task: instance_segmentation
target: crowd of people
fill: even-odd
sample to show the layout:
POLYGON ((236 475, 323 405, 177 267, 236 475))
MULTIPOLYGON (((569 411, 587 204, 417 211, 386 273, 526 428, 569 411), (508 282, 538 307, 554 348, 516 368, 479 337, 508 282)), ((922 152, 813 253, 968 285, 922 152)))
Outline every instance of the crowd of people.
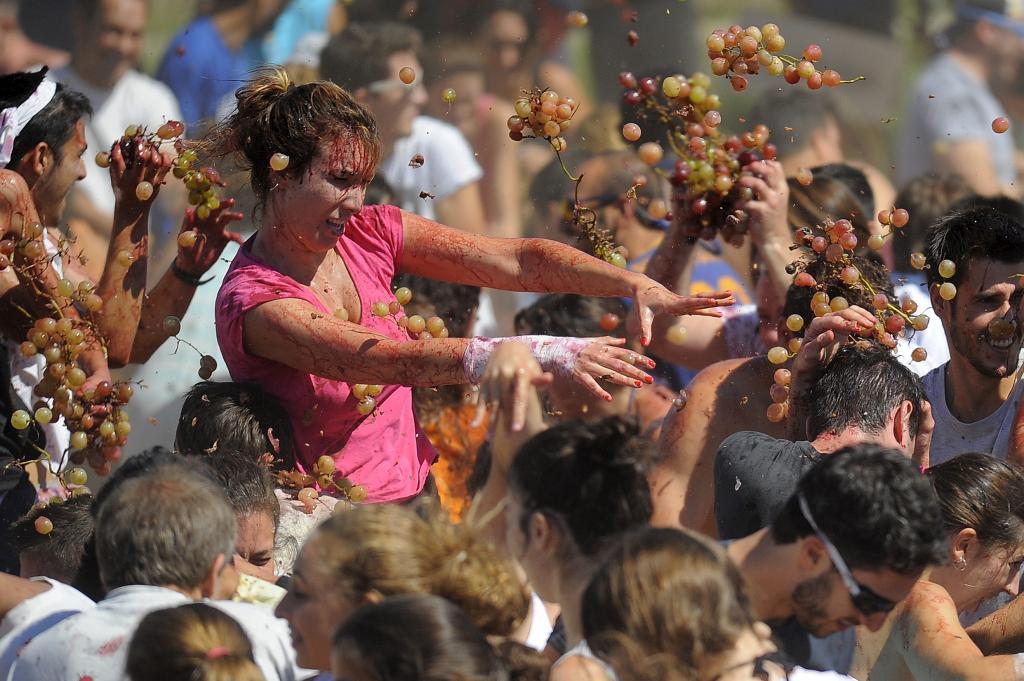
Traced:
POLYGON ((34 3, 0 0, 0 680, 9 681, 442 681, 1024 680, 1024 601, 1016 600, 1024 557, 1024 413, 1019 382, 1024 346, 1024 216, 1014 135, 1024 74, 1024 9, 1009 0, 957 1, 910 93, 892 169, 854 151, 832 88, 872 87, 823 68, 817 44, 783 64, 780 26, 728 26, 691 55, 699 12, 686 3, 543 0, 199 0, 148 76, 141 67, 153 18, 148 0, 55 2, 52 36, 32 22, 34 3), (750 99, 739 127, 705 82, 750 99), (774 83, 744 93, 748 77, 774 83))

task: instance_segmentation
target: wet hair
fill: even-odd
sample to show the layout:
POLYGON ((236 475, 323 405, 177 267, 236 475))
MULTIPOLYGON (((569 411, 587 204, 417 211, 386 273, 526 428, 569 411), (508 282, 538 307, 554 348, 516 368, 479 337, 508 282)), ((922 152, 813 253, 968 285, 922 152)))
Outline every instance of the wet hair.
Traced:
POLYGON ((925 254, 931 266, 925 270, 929 285, 941 283, 944 279, 939 275, 937 265, 943 260, 949 259, 956 265, 956 272, 947 280, 959 286, 972 259, 989 260, 1005 263, 1024 261, 1024 224, 1005 212, 987 206, 954 211, 930 227, 927 235, 925 254))
POLYGON ((388 598, 381 602, 360 607, 344 620, 334 637, 333 654, 356 666, 369 681, 446 681, 453 679, 468 681, 541 681, 547 677, 545 660, 536 652, 524 650, 525 646, 510 641, 495 648, 469 616, 449 601, 433 595, 407 595, 388 598))
POLYGON ((592 651, 611 665, 624 681, 647 679, 695 680, 713 659, 731 650, 742 634, 751 629, 756 621, 740 573, 718 545, 701 535, 676 529, 643 527, 626 532, 605 553, 582 598, 582 619, 584 635, 592 651))
POLYGON ((812 225, 820 225, 828 218, 835 220, 844 218, 850 221, 859 242, 858 252, 865 251, 869 235, 869 224, 874 217, 874 197, 866 178, 860 170, 846 164, 832 164, 812 169, 813 182, 805 187, 794 178, 787 178, 790 190, 789 208, 787 216, 791 231, 812 225))
POLYGON ((755 124, 765 124, 769 129, 771 142, 777 146, 779 158, 784 158, 803 150, 810 144, 812 134, 824 126, 830 118, 839 122, 833 98, 826 93, 812 93, 796 88, 774 88, 766 91, 756 103, 748 119, 755 124))
POLYGON ((55 499, 46 505, 34 507, 11 526, 11 540, 20 557, 31 556, 36 564, 43 567, 44 572, 39 575, 22 575, 27 576, 46 576, 68 584, 73 582, 81 566, 86 546, 93 534, 93 520, 89 510, 92 500, 91 495, 83 494, 65 500, 55 499), (35 530, 34 522, 40 517, 45 517, 53 523, 53 530, 44 536, 35 530))
MULTIPOLYGON (((63 147, 73 135, 76 123, 92 114, 92 108, 86 96, 58 82, 53 99, 31 119, 15 140, 8 168, 15 169, 23 157, 39 143, 46 143, 58 163, 62 160, 63 147)), ((31 96, 46 77, 48 69, 44 68, 35 72, 18 72, 0 77, 0 109, 20 106, 31 96)))
POLYGON ((509 470, 509 488, 522 502, 521 526, 526 532, 532 513, 552 515, 560 521, 578 552, 585 556, 595 556, 616 533, 650 522, 653 504, 646 473, 654 457, 653 446, 642 437, 636 422, 615 416, 592 422, 572 421, 561 423, 532 437, 518 449, 509 470))
POLYGON ((186 395, 180 414, 175 436, 175 449, 184 455, 207 456, 223 453, 262 463, 268 455, 273 461, 273 468, 280 470, 291 470, 295 465, 293 432, 289 416, 277 401, 255 385, 244 383, 203 381, 194 385, 186 395))
POLYGON ((412 508, 386 505, 366 505, 332 516, 318 528, 302 550, 315 551, 316 561, 332 581, 323 587, 340 593, 351 602, 361 603, 371 591, 386 597, 411 594, 433 594, 447 599, 462 608, 487 635, 508 636, 525 617, 529 606, 529 597, 512 566, 470 528, 453 525, 437 512, 421 518, 412 508))
POLYGON ((367 87, 374 82, 397 78, 397 74, 389 70, 388 60, 392 55, 402 52, 418 53, 422 46, 422 38, 418 30, 411 26, 393 21, 382 21, 367 23, 351 23, 342 32, 332 36, 321 52, 320 70, 322 76, 351 92, 367 87))
POLYGON ((873 444, 861 444, 844 448, 823 458, 804 475, 797 490, 783 506, 770 527, 772 539, 776 544, 790 544, 815 533, 799 507, 798 494, 803 496, 818 528, 834 544, 850 569, 887 570, 906 576, 916 576, 927 566, 941 563, 945 559, 948 536, 939 522, 941 507, 930 482, 907 457, 898 451, 873 444))
POLYGON ((159 466, 142 475, 123 481, 106 499, 97 511, 95 523, 96 555, 103 584, 107 590, 130 585, 169 586, 190 589, 201 586, 218 555, 230 558, 233 554, 236 535, 236 519, 222 489, 183 460, 159 466))
POLYGON ((203 457, 203 463, 209 467, 220 483, 236 516, 246 516, 259 513, 264 513, 271 517, 276 531, 280 518, 280 505, 275 495, 272 478, 267 468, 244 457, 228 454, 221 454, 203 457))
POLYGON ((135 630, 128 647, 126 666, 127 677, 132 681, 266 681, 264 676, 254 660, 252 646, 243 628, 225 612, 205 603, 189 603, 177 607, 154 611, 144 617, 135 630))
POLYGON ((899 192, 895 200, 895 206, 906 209, 909 214, 909 221, 904 227, 894 231, 892 239, 893 251, 897 271, 910 271, 909 261, 911 253, 924 251, 927 230, 949 212, 952 206, 959 200, 971 195, 971 188, 959 175, 952 173, 929 173, 910 180, 899 192))
POLYGON ((612 335, 623 336, 627 308, 621 299, 592 297, 573 294, 547 294, 517 313, 515 317, 515 329, 518 334, 538 334, 565 337, 599 337, 612 335), (600 321, 605 314, 614 314, 619 317, 621 324, 620 328, 610 332, 600 327, 600 321))
POLYGON ((920 423, 920 415, 925 396, 920 378, 900 362, 891 351, 873 341, 847 343, 835 356, 812 386, 805 399, 808 416, 808 435, 812 440, 827 432, 838 432, 854 426, 866 434, 877 434, 887 427, 892 410, 907 400, 914 406, 909 418, 910 433, 916 437, 920 423))
POLYGON ((376 122, 371 113, 341 87, 325 80, 295 86, 282 67, 266 67, 255 72, 251 80, 236 91, 236 111, 228 118, 214 127, 198 145, 200 150, 214 157, 234 156, 249 173, 251 187, 259 205, 264 205, 274 184, 275 171, 270 168, 270 159, 276 152, 289 156, 289 164, 282 173, 289 177, 299 178, 306 172, 318 152, 336 153, 332 146, 338 144, 354 147, 357 163, 356 175, 362 175, 367 182, 372 178, 382 153, 376 122))
MULTIPOLYGON (((784 318, 794 314, 802 316, 808 324, 813 318, 812 301, 813 295, 819 291, 824 291, 830 298, 841 297, 845 298, 851 306, 856 305, 868 310, 872 310, 872 294, 866 287, 858 283, 852 287, 841 280, 838 275, 840 268, 820 257, 811 257, 802 262, 799 269, 812 276, 818 283, 818 287, 801 287, 791 284, 787 290, 783 311, 784 318)), ((876 293, 882 293, 895 302, 895 290, 887 270, 881 260, 873 252, 863 256, 857 255, 849 256, 849 263, 858 269, 863 279, 869 282, 876 293)), ((806 325, 797 335, 802 335, 806 329, 806 325)))
POLYGON ((1016 547, 1024 543, 1024 476, 1020 469, 988 454, 971 453, 960 455, 928 469, 926 474, 932 484, 942 510, 941 518, 947 536, 968 528, 975 530, 979 540, 989 547, 1016 547))

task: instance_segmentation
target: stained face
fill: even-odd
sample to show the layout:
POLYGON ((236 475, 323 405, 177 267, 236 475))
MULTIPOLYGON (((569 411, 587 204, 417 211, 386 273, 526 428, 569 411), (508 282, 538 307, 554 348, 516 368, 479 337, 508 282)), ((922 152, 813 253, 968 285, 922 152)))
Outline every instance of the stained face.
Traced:
POLYGON ((238 526, 235 550, 235 565, 239 571, 272 583, 276 581, 274 569, 273 553, 276 530, 272 516, 264 511, 238 516, 238 526))
POLYGON ((948 331, 952 349, 968 361, 975 370, 985 376, 1001 379, 1016 369, 1022 344, 1022 331, 1020 323, 1021 304, 1024 299, 1024 292, 1019 283, 1019 274, 1024 271, 1024 262, 1008 263, 971 259, 967 264, 955 298, 948 302, 932 299, 948 331))
POLYGON ((321 150, 312 161, 308 170, 281 180, 271 193, 272 223, 265 227, 279 230, 278 239, 282 239, 300 250, 322 252, 331 250, 343 234, 346 222, 362 209, 366 187, 372 177, 373 170, 363 162, 362 148, 353 138, 335 140, 332 146, 321 150))
POLYGON ((50 154, 51 164, 36 181, 31 188, 33 200, 39 212, 40 219, 44 225, 55 226, 59 224, 65 208, 67 196, 75 182, 85 178, 86 174, 85 164, 82 157, 87 148, 84 120, 79 120, 75 125, 74 132, 57 154, 50 154))
POLYGON ((1022 563, 1024 559, 1024 545, 1008 547, 989 547, 979 542, 975 542, 975 551, 969 551, 965 561, 966 566, 960 577, 965 591, 965 598, 958 600, 958 606, 962 612, 973 612, 985 601, 1003 592, 1013 597, 1017 595, 1022 563))

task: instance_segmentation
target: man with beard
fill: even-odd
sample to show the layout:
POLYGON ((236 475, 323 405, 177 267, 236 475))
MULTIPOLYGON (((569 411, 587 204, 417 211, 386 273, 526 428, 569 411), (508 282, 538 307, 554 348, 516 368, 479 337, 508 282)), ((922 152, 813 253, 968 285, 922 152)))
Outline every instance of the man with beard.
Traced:
POLYGON ((802 663, 808 656, 806 637, 789 635, 793 630, 810 632, 816 637, 826 637, 860 624, 877 631, 896 604, 905 598, 926 568, 943 560, 946 539, 939 518, 940 507, 929 482, 902 452, 866 444, 846 448, 826 457, 809 470, 770 526, 730 543, 725 549, 744 577, 757 618, 772 624, 786 654, 802 663))
POLYGON ((932 406, 935 428, 930 453, 930 464, 939 464, 963 452, 985 452, 1006 459, 1017 404, 1020 398, 1020 385, 1015 386, 1007 398, 1000 395, 1000 381, 1018 368, 1022 331, 1018 322, 1024 293, 1020 281, 1024 266, 1024 226, 1005 212, 983 206, 956 211, 935 224, 928 232, 926 254, 930 267, 926 270, 934 312, 942 320, 951 356, 949 362, 933 370, 923 378, 927 399, 932 406), (955 286, 955 298, 944 300, 941 289, 946 283, 955 286), (949 273, 942 261, 950 261, 956 270, 949 273))

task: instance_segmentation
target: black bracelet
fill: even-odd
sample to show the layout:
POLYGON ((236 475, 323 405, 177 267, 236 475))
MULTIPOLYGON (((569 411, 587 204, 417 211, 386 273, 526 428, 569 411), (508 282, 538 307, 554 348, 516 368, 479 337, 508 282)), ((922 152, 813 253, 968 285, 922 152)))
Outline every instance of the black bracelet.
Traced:
POLYGON ((214 275, 204 280, 199 276, 188 273, 179 267, 174 260, 171 265, 172 271, 175 277, 181 281, 194 287, 197 287, 215 280, 214 275))

